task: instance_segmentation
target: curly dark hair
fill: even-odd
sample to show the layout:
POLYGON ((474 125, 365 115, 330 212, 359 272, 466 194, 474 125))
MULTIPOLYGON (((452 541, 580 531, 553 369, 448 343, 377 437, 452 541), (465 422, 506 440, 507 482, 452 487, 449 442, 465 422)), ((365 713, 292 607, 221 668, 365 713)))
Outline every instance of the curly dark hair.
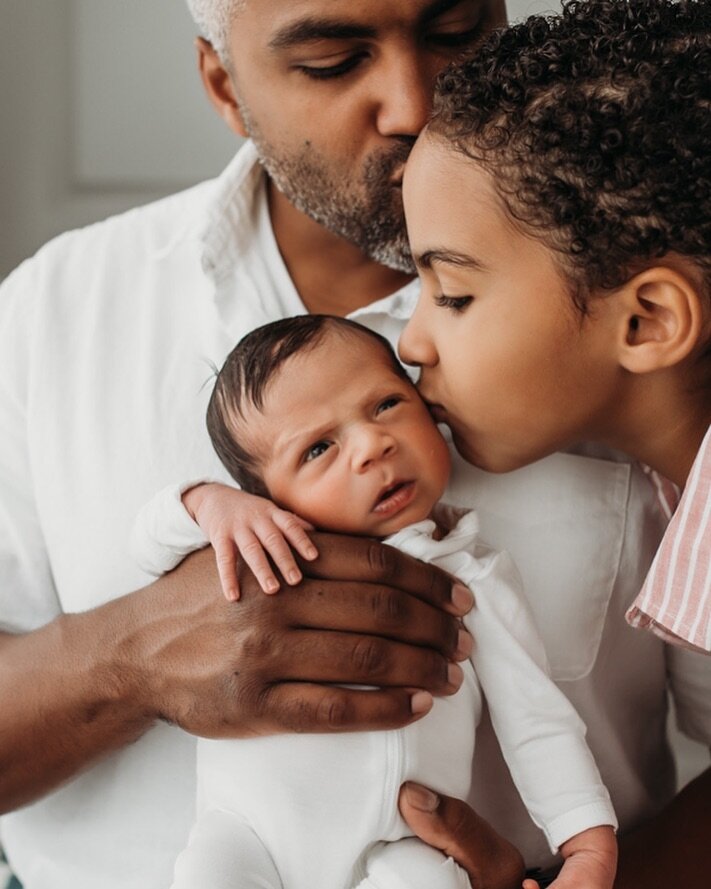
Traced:
POLYGON ((441 137, 491 172, 496 190, 513 219, 559 254, 559 265, 570 282, 573 299, 583 313, 591 291, 618 287, 651 261, 673 251, 690 258, 700 270, 707 299, 711 287, 711 0, 572 0, 559 16, 538 16, 490 36, 472 56, 449 67, 438 78, 433 117, 427 132, 441 137))

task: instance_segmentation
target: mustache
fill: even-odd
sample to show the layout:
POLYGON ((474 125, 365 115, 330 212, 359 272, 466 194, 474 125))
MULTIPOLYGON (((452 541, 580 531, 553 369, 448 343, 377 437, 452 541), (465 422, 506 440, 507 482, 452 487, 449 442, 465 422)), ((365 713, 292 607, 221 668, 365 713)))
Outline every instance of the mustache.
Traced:
POLYGON ((365 164, 364 173, 364 182, 369 185, 378 184, 390 179, 396 169, 404 165, 409 157, 415 142, 415 137, 403 137, 403 139, 390 148, 379 150, 370 155, 365 164))

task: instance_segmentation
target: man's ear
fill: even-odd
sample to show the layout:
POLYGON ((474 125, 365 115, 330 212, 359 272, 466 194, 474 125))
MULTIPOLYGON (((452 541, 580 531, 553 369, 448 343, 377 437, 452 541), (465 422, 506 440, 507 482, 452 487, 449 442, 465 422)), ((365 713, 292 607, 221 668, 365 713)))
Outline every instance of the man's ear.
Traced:
POLYGON ((646 373, 678 365, 694 353, 699 344, 705 322, 701 295, 694 281, 686 275, 666 266, 655 266, 640 273, 629 280, 617 293, 621 310, 619 328, 618 355, 621 366, 632 373, 646 373))
POLYGON ((244 137, 248 136, 244 124, 230 75, 210 42, 199 36, 195 42, 198 55, 198 64, 203 85, 211 103, 221 118, 226 122, 230 129, 238 135, 244 137))

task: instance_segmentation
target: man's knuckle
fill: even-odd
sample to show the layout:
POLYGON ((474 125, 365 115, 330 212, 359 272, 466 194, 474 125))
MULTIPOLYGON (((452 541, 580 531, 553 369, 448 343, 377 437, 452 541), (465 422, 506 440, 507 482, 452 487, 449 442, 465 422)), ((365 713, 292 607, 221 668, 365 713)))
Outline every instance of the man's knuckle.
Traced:
POLYGON ((258 663, 273 660, 279 650, 279 644, 275 634, 263 628, 251 627, 243 632, 240 645, 242 658, 254 663, 258 663))
POLYGON ((378 622, 387 625, 399 625, 407 619, 408 609, 404 598, 398 591, 386 588, 377 590, 373 594, 371 601, 373 613, 378 622))
POLYGON ((384 581, 388 581, 395 577, 396 571, 396 551, 391 547, 372 541, 368 547, 367 556, 369 567, 376 577, 384 581))
POLYGON ((372 638, 365 638, 357 641, 352 650, 352 659, 354 666, 362 675, 369 676, 379 672, 383 668, 387 657, 385 645, 383 641, 372 638))
POLYGON ((316 714, 317 722, 332 729, 337 729, 342 728, 349 723, 350 708, 344 697, 334 692, 326 694, 321 700, 318 705, 316 714))

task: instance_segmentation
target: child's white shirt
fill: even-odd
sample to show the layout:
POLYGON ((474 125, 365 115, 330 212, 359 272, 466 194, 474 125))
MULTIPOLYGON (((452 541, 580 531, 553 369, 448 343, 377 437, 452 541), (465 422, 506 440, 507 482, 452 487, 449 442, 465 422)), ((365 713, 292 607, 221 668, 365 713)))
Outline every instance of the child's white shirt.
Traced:
MULTIPOLYGON (((543 831, 553 851, 576 833, 595 826, 617 824, 608 793, 584 739, 585 727, 572 706, 548 676, 546 655, 521 591, 520 577, 507 553, 493 551, 479 540, 477 514, 439 507, 452 529, 442 540, 434 540, 435 523, 429 519, 403 529, 384 542, 454 575, 473 590, 476 605, 463 621, 475 640, 471 659, 462 665, 465 676, 462 688, 453 696, 437 698, 430 713, 413 725, 394 731, 272 736, 243 740, 198 740, 198 822, 216 811, 230 813, 256 835, 272 860, 285 889, 336 889, 358 885, 369 869, 368 853, 376 843, 412 836, 396 809, 400 784, 411 779, 444 794, 466 799, 469 793, 476 727, 483 713, 483 693, 504 757, 531 818, 543 831)), ((186 554, 207 544, 206 537, 181 504, 182 485, 163 490, 138 516, 132 537, 132 552, 144 569, 159 574, 174 568, 186 554)), ((285 589, 278 595, 298 595, 298 589, 285 589)))

